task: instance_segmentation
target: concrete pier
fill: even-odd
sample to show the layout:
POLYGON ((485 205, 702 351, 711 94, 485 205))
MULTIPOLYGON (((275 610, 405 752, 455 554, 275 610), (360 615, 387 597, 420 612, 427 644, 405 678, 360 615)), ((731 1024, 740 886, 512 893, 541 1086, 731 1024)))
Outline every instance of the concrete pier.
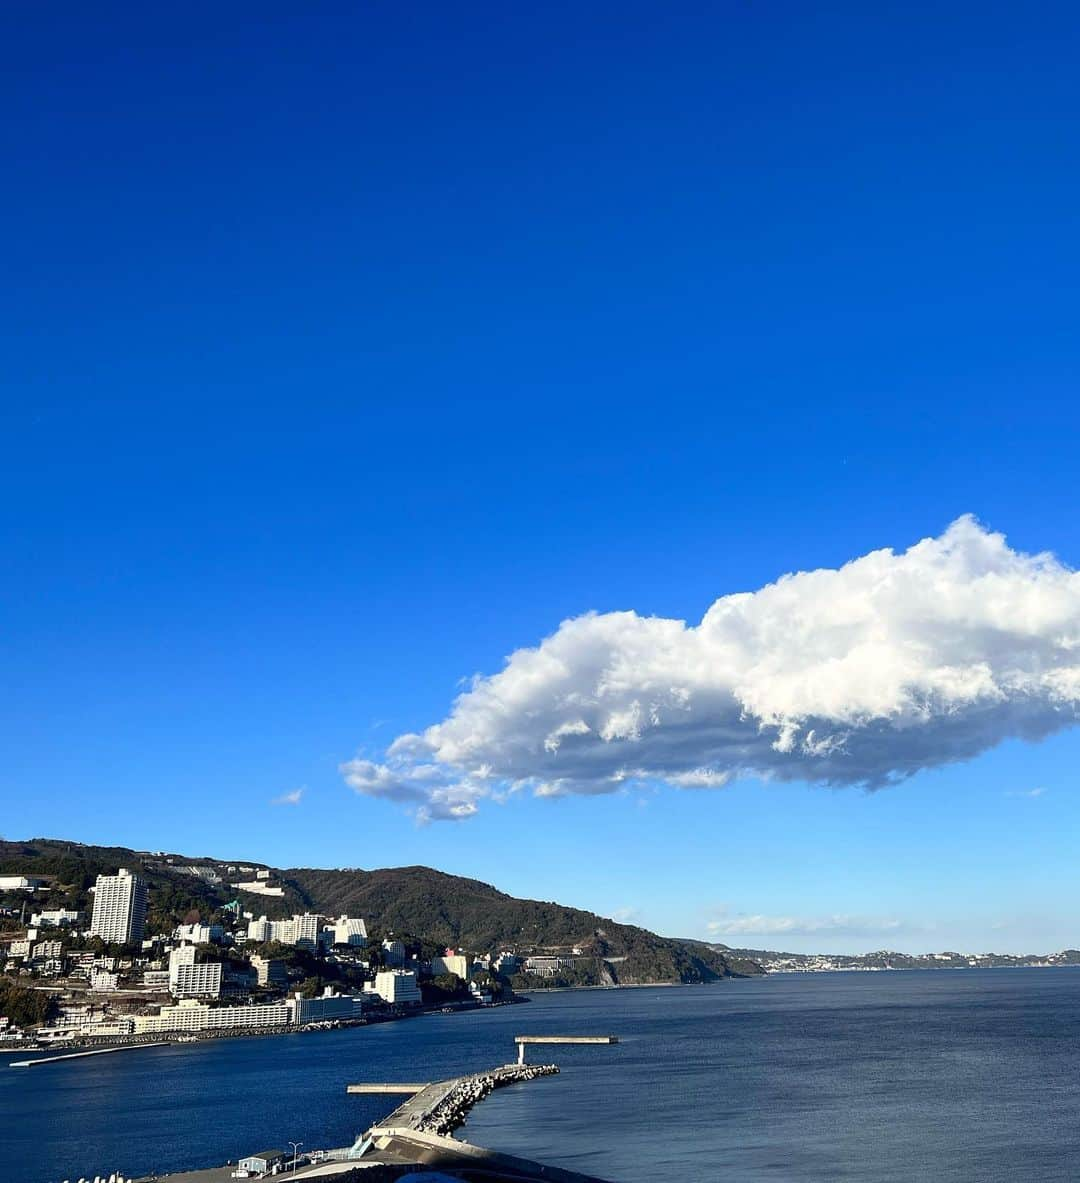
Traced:
MULTIPOLYGON (((370 1169, 395 1165, 429 1168, 444 1171, 456 1178, 480 1178, 519 1183, 605 1183, 592 1176, 529 1161, 460 1141, 449 1135, 464 1122, 471 1108, 496 1088, 559 1072, 556 1065, 510 1065, 471 1075, 431 1083, 359 1137, 345 1161, 361 1162, 370 1169)), ((349 1091, 375 1091, 367 1086, 349 1086, 349 1091)))
POLYGON ((518 1046, 518 1064, 523 1065, 525 1061, 525 1049, 527 1045, 540 1044, 550 1044, 607 1045, 618 1044, 618 1037, 611 1035, 583 1036, 549 1035, 532 1035, 530 1036, 515 1036, 515 1042, 518 1046))
POLYGON ((422 1083, 364 1083, 348 1084, 346 1093, 353 1094, 416 1094, 429 1087, 430 1082, 422 1083))
POLYGON ((165 1041, 152 1043, 134 1044, 92 1049, 11 1062, 8 1067, 32 1067, 37 1065, 101 1055, 150 1047, 167 1046, 165 1041))
MULTIPOLYGON (((555 1065, 508 1065, 482 1073, 447 1079, 424 1086, 377 1125, 367 1131, 363 1138, 377 1142, 387 1129, 397 1130, 406 1129, 446 1136, 463 1123, 472 1107, 496 1088, 533 1079, 539 1076, 558 1073, 555 1065)), ((350 1093, 358 1091, 370 1092, 374 1090, 361 1085, 347 1086, 350 1093)))

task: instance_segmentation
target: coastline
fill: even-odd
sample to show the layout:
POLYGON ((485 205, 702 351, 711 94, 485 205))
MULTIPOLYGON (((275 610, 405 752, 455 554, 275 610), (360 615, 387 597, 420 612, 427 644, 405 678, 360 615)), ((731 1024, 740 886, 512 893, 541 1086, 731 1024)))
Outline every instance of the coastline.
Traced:
POLYGON ((30 1045, 25 1041, 6 1041, 0 1044, 0 1053, 60 1054, 66 1051, 102 1051, 149 1046, 183 1045, 223 1040, 303 1034, 362 1027, 422 1017, 433 1014, 464 1013, 493 1010, 529 1002, 527 997, 519 995, 509 1000, 489 1004, 469 1003, 423 1007, 414 1010, 372 1015, 354 1019, 338 1019, 298 1026, 270 1026, 263 1028, 231 1028, 196 1032, 158 1033, 125 1036, 89 1037, 30 1045))

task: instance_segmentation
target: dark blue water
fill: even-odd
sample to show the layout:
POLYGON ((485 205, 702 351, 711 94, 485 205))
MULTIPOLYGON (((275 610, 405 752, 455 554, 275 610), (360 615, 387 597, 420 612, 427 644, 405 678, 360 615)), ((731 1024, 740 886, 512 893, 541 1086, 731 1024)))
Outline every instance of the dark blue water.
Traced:
POLYGON ((701 987, 542 994, 527 1006, 419 1019, 355 1030, 172 1046, 0 1073, 0 1175, 6 1183, 48 1183, 97 1171, 172 1171, 219 1163, 293 1138, 310 1147, 341 1146, 393 1105, 376 1098, 345 1096, 349 1080, 423 1079, 480 1069, 512 1058, 514 1033, 616 1033, 619 1046, 556 1049, 563 1073, 496 1093, 476 1111, 462 1135, 469 1140, 631 1183, 661 1179, 754 1181, 1077 1180, 1080 1172, 1080 970, 1007 970, 773 977, 701 987))

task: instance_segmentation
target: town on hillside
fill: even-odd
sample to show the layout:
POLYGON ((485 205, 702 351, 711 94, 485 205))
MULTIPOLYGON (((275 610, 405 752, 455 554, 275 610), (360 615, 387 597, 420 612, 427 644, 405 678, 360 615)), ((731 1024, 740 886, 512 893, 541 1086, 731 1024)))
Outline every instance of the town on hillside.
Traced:
POLYGON ((362 916, 303 914, 273 920, 240 903, 239 896, 280 900, 285 892, 272 871, 241 864, 184 867, 187 874, 212 877, 238 896, 205 915, 191 909, 174 923, 153 925, 148 918, 168 914, 168 899, 151 908, 152 887, 142 873, 125 868, 95 877, 84 906, 56 906, 56 884, 47 877, 0 875, 0 1041, 22 1046, 76 1045, 278 1031, 361 1023, 413 1013, 425 1007, 461 1008, 494 1005, 515 1000, 511 978, 551 979, 567 958, 517 955, 512 951, 448 949, 408 934, 372 932, 362 916))

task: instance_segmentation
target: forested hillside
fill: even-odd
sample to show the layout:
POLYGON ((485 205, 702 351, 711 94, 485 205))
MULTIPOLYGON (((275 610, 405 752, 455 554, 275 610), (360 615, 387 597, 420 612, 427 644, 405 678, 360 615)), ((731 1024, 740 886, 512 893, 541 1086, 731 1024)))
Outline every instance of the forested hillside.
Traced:
MULTIPOLYGON (((239 876, 222 860, 112 847, 97 847, 52 839, 35 839, 24 842, 0 841, 0 873, 48 877, 50 886, 34 902, 87 908, 95 877, 123 866, 144 874, 150 883, 149 927, 160 930, 199 914, 204 920, 235 897, 249 911, 279 916, 307 910, 333 916, 345 913, 363 917, 376 933, 402 935, 477 952, 559 953, 578 958, 560 979, 574 984, 711 981, 736 974, 761 972, 752 961, 723 954, 700 942, 665 938, 638 927, 620 924, 592 913, 551 902, 516 899, 487 884, 419 866, 376 870, 296 868, 272 873, 286 892, 281 900, 252 895, 234 887, 239 876)), ((244 866, 274 870, 263 864, 239 859, 244 866)))

